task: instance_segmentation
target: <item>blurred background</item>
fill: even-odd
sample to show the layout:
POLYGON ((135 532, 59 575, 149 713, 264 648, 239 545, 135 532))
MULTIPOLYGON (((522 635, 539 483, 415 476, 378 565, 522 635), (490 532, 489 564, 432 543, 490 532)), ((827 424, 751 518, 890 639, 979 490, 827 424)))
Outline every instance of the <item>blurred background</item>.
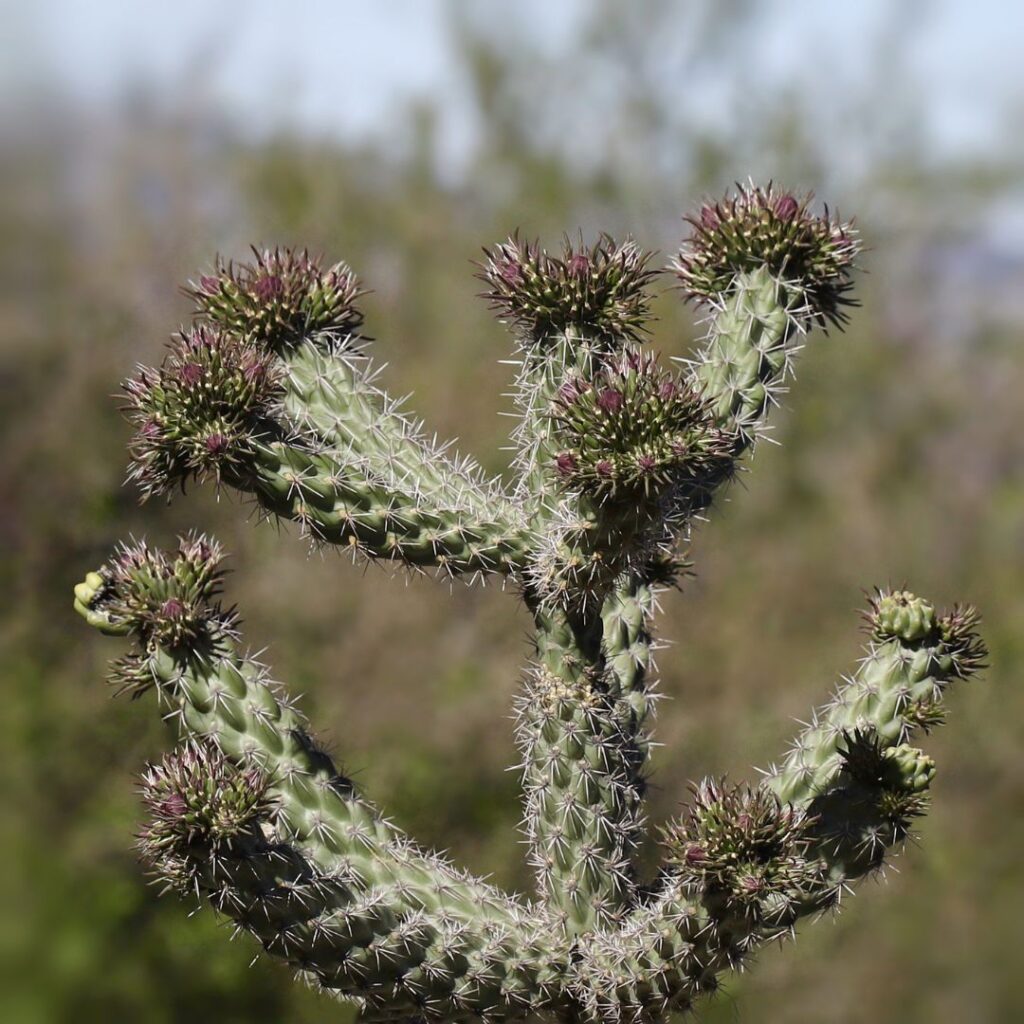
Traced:
MULTIPOLYGON (((651 818, 663 822, 685 798, 686 780, 726 772, 739 779, 778 755, 799 718, 858 657, 862 587, 903 581, 942 604, 970 600, 982 609, 992 668, 953 700, 950 724, 929 741, 941 768, 921 835, 880 884, 866 884, 836 920, 805 927, 796 945, 767 949, 699 1018, 777 1024, 1024 1021, 1024 465, 1024 80, 1020 68, 1024 7, 994 0, 837 4, 799 0, 368 2, 122 4, 44 1, 1 5, 5 53, 0 64, 0 776, 0 1020, 7 1022, 308 1022, 346 1018, 254 951, 208 914, 156 896, 132 854, 137 772, 168 743, 152 702, 112 701, 101 680, 113 648, 71 613, 71 586, 131 532, 164 544, 190 525, 213 531, 233 553, 229 597, 240 603, 249 633, 368 792, 417 837, 509 887, 529 887, 517 834, 518 792, 508 710, 528 648, 528 625, 512 594, 389 577, 307 549, 293 531, 252 527, 246 507, 201 489, 165 508, 123 487, 127 430, 112 394, 138 361, 152 362, 189 309, 176 287, 220 255, 243 257, 248 244, 298 244, 350 262, 372 290, 364 305, 389 387, 498 473, 505 468, 509 339, 477 297, 471 259, 516 228, 556 247, 563 232, 632 234, 669 257, 682 235, 681 213, 747 176, 814 192, 857 222, 870 249, 850 329, 810 344, 775 437, 694 544, 697 578, 664 600, 661 716, 651 818)), ((702 329, 675 294, 659 297, 653 344, 665 357, 687 353, 702 329)))

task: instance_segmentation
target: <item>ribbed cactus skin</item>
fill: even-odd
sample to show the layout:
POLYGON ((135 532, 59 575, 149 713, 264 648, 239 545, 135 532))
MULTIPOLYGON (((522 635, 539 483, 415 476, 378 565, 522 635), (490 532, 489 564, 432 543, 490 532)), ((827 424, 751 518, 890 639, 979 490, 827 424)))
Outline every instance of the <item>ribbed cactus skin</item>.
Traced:
POLYGON ((751 444, 764 420, 771 397, 784 381, 792 354, 794 340, 799 337, 799 321, 791 316, 789 307, 799 301, 787 291, 785 284, 772 276, 765 267, 739 276, 716 317, 709 339, 696 364, 696 376, 712 404, 716 420, 737 430, 737 447, 742 450, 751 444))
POLYGON ((866 656, 759 782, 746 786, 708 778, 695 786, 685 811, 662 829, 666 857, 653 881, 638 871, 655 702, 653 621, 659 589, 679 581, 691 518, 706 512, 763 430, 805 337, 813 327, 842 322, 858 243, 850 226, 810 212, 809 197, 750 186, 698 211, 672 268, 689 300, 710 309, 708 338, 681 374, 668 373, 642 348, 649 312, 650 254, 607 238, 553 255, 515 236, 488 252, 480 271, 489 301, 516 332, 519 364, 513 478, 507 487, 435 441, 378 386, 361 337, 360 286, 344 263, 325 268, 303 251, 256 251, 252 264, 219 264, 190 287, 197 311, 159 368, 141 368, 126 384, 132 475, 147 496, 206 478, 250 496, 264 514, 298 523, 308 538, 361 556, 468 578, 500 575, 518 592, 534 620, 535 650, 516 709, 528 847, 539 885, 533 902, 505 894, 417 845, 373 808, 319 745, 287 693, 243 647, 235 613, 220 606, 221 552, 211 540, 190 534, 168 553, 140 543, 124 546, 75 588, 75 606, 91 626, 132 644, 111 668, 111 679, 135 696, 151 695, 179 738, 178 747, 144 773, 140 854, 164 887, 198 895, 300 975, 361 1007, 362 1020, 388 1022, 555 1020, 575 1024, 652 1024, 691 1007, 762 943, 791 935, 800 919, 835 908, 840 891, 881 866, 925 808, 935 763, 909 741, 943 722, 947 686, 975 674, 986 658, 971 608, 944 613, 906 591, 876 591, 869 601, 866 656))

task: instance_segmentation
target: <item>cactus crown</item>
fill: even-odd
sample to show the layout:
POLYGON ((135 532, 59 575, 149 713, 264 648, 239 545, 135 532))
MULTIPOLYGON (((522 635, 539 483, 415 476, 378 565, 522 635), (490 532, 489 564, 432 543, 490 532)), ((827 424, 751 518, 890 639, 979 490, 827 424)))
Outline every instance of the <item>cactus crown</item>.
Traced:
POLYGON ((213 854, 226 853, 270 819, 275 805, 268 795, 269 778, 256 764, 241 766, 225 757, 217 747, 208 741, 192 741, 167 755, 160 763, 149 767, 142 776, 142 799, 148 818, 138 837, 139 854, 160 881, 187 894, 199 880, 196 873, 198 861, 213 854))
POLYGON ((606 361, 592 377, 570 377, 560 388, 551 407, 559 449, 554 461, 556 473, 569 488, 577 488, 601 499, 634 501, 703 484, 728 472, 732 464, 732 441, 727 432, 718 427, 701 395, 688 384, 662 369, 653 356, 631 349, 606 361))
POLYGON ((325 268, 305 250, 278 249, 261 251, 253 248, 254 262, 240 264, 217 262, 212 273, 201 275, 198 281, 182 290, 194 300, 197 316, 222 330, 242 338, 255 339, 277 352, 327 331, 343 336, 356 332, 364 320, 355 303, 362 291, 354 274, 344 263, 325 268))
POLYGON ((619 244, 605 234, 590 248, 564 240, 561 258, 549 254, 536 243, 524 242, 515 234, 505 242, 485 252, 486 260, 478 276, 489 286, 484 296, 500 316, 516 326, 529 343, 542 344, 553 336, 571 330, 582 336, 607 345, 641 339, 650 318, 648 285, 657 274, 648 265, 652 256, 630 241, 619 244))
POLYGON ((165 885, 196 893, 315 983, 359 1004, 367 1021, 504 1021, 536 1016, 578 1023, 647 1024, 689 1007, 761 943, 791 934, 799 920, 836 905, 838 893, 880 866, 925 807, 935 764, 909 740, 944 721, 946 688, 980 669, 985 656, 971 608, 944 613, 906 591, 876 591, 869 600, 866 657, 755 786, 708 780, 694 787, 688 809, 664 829, 668 856, 653 883, 638 868, 654 702, 652 621, 659 589, 684 575, 689 524, 710 507, 758 436, 808 328, 842 319, 858 244, 849 225, 810 212, 810 198, 752 186, 698 211, 673 268, 689 297, 710 307, 709 333, 698 355, 673 373, 643 348, 653 278, 650 253, 603 236, 591 247, 565 241, 559 256, 514 236, 484 254, 485 297, 515 331, 519 352, 516 483, 510 488, 428 439, 380 387, 360 345, 359 283, 344 263, 326 268, 304 251, 256 249, 253 263, 220 263, 186 290, 195 303, 195 321, 175 338, 160 368, 141 368, 126 384, 132 478, 146 496, 207 477, 247 495, 268 516, 289 520, 322 545, 470 580, 499 574, 512 582, 534 618, 537 651, 516 709, 528 845, 538 887, 530 903, 500 892, 411 842, 338 772, 284 692, 242 647, 234 613, 220 608, 221 550, 199 535, 186 536, 171 554, 133 542, 75 588, 75 607, 95 628, 134 640, 134 650, 113 664, 112 678, 136 697, 154 688, 184 744, 143 776, 142 855, 165 885))
POLYGON ((693 788, 692 800, 686 815, 666 831, 671 863, 677 866, 684 888, 706 898, 719 898, 732 910, 761 922, 766 914, 784 912, 816 887, 825 888, 819 859, 814 854, 809 818, 801 811, 783 803, 769 790, 734 786, 708 780, 693 788))
POLYGON ((273 411, 283 395, 282 369, 272 353, 248 335, 234 335, 200 323, 177 336, 159 369, 143 368, 123 385, 128 401, 125 414, 136 430, 129 444, 131 459, 129 474, 146 494, 162 493, 191 478, 220 480, 223 475, 244 473, 258 443, 272 429, 273 411))
POLYGON ((687 296, 699 302, 713 301, 728 290, 736 276, 765 267, 804 295, 807 313, 821 322, 844 322, 843 306, 849 304, 851 273, 860 245, 851 224, 832 219, 826 209, 823 217, 809 213, 812 195, 798 196, 788 192, 777 192, 770 183, 766 188, 739 185, 736 194, 702 206, 698 214, 688 218, 694 232, 681 249, 674 268, 687 296))

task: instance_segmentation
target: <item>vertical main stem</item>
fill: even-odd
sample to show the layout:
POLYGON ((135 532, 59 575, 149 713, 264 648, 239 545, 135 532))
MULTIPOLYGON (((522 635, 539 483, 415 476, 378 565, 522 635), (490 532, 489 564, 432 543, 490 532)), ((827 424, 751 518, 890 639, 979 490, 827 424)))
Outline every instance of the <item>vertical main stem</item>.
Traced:
POLYGON ((524 750, 524 787, 531 852, 545 896, 570 935, 616 924, 634 903, 635 883, 632 860, 639 837, 648 749, 644 728, 651 701, 645 689, 650 643, 646 622, 650 606, 650 589, 638 580, 625 581, 598 609, 587 612, 533 605, 538 659, 520 707, 520 740, 524 750))

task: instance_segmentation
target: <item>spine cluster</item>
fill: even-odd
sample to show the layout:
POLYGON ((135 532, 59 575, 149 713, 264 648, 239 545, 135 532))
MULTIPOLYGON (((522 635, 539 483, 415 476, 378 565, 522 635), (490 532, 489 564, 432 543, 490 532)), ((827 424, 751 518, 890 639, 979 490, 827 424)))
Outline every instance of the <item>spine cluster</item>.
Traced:
POLYGON ((124 384, 130 441, 130 476, 146 497, 208 480, 246 495, 267 516, 293 521, 312 540, 363 557, 470 579, 503 576, 521 596, 534 619, 536 655, 516 706, 527 840, 538 889, 532 902, 506 895, 418 846, 387 821, 325 754, 287 694, 242 647, 237 616, 220 605, 221 553, 214 541, 192 534, 167 553, 139 542, 124 546, 75 589, 75 606, 89 624, 132 645, 111 667, 113 681, 137 697, 154 690, 181 743, 143 775, 142 857, 162 886, 203 899, 305 977, 360 1006, 365 1021, 500 1021, 539 1016, 571 1023, 648 1024, 690 1007, 763 943, 792 933, 799 920, 835 907, 841 890, 881 867, 925 808, 936 765, 910 741, 944 721, 947 687, 976 673, 986 658, 973 611, 959 606, 946 614, 905 591, 877 591, 869 601, 866 657, 756 785, 708 779, 694 786, 687 808, 663 829, 664 862, 653 881, 639 871, 654 705, 653 623, 658 591, 684 573, 689 524, 709 509, 762 431, 809 330, 843 321, 858 242, 851 225, 811 212, 811 198, 753 185, 698 210, 670 271, 688 298, 709 309, 709 334, 694 359, 671 371, 644 347, 653 283, 652 255, 631 242, 565 243, 556 255, 516 236, 484 253, 485 297, 514 333, 518 358, 515 481, 508 487, 436 441, 379 386, 362 337, 361 286, 350 269, 292 250, 255 251, 252 263, 220 263, 186 288, 195 310, 158 367, 142 367, 124 384))

